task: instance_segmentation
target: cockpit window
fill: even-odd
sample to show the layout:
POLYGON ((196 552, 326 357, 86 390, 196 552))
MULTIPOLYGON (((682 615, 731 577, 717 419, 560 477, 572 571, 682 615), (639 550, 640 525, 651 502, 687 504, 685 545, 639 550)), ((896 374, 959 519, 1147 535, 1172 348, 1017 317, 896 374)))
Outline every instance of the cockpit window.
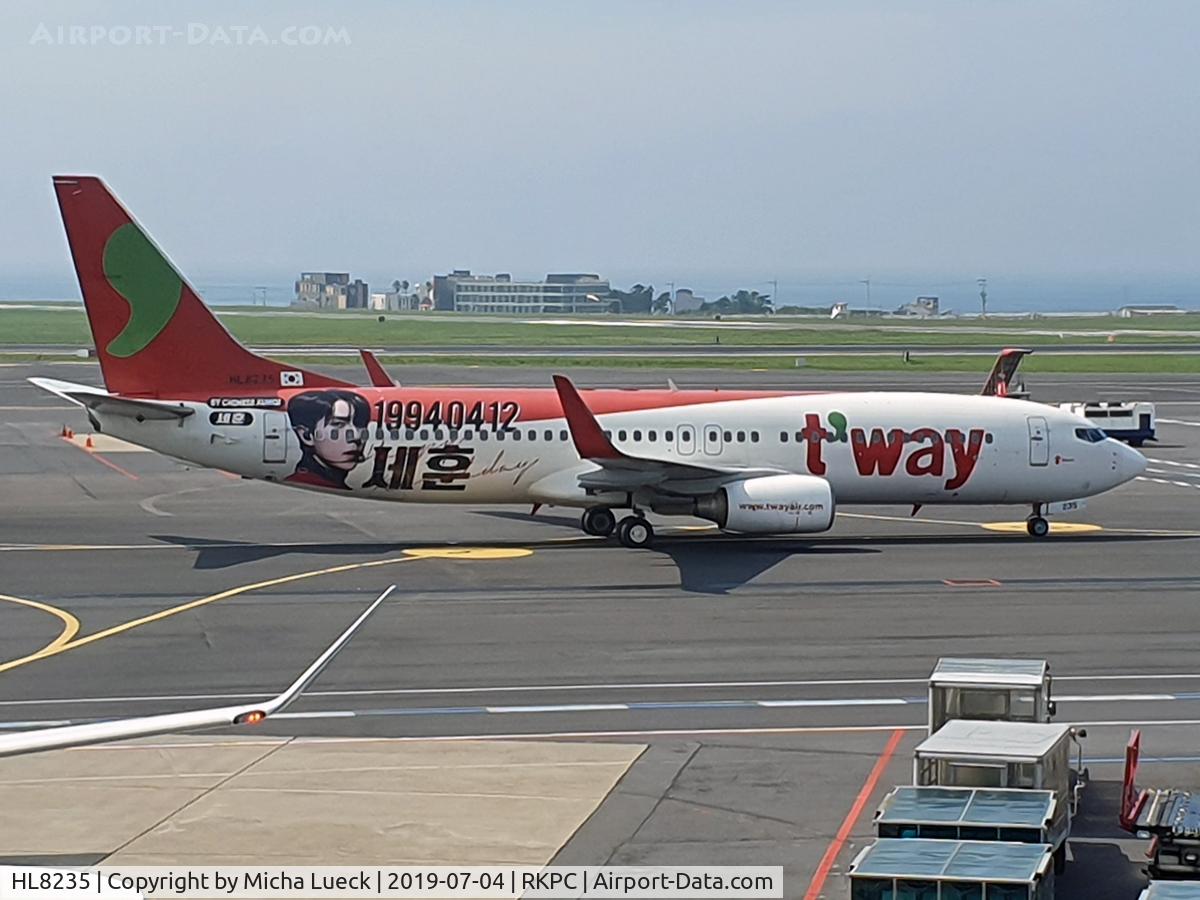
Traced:
POLYGON ((1107 435, 1103 430, 1096 428, 1075 428, 1075 434, 1077 438, 1089 443, 1097 443, 1106 439, 1107 435))

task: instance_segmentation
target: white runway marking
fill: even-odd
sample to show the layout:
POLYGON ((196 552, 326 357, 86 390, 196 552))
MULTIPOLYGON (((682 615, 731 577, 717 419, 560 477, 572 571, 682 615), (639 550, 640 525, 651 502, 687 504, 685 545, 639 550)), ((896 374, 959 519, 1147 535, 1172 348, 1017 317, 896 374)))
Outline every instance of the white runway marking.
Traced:
POLYGON ((1148 467, 1145 471, 1156 474, 1173 476, 1175 478, 1196 479, 1200 479, 1200 472, 1183 471, 1163 469, 1148 467))
POLYGON ((1188 487, 1200 489, 1200 484, 1155 477, 1137 476, 1136 480, 1150 482, 1169 486, 1188 487))
MULTIPOLYGON (((369 743, 408 743, 424 741, 453 742, 480 741, 629 738, 633 739, 655 737, 741 735, 871 733, 885 731, 923 731, 927 727, 924 723, 844 726, 804 726, 674 729, 549 731, 507 733, 387 737, 307 737, 266 739, 254 741, 216 741, 204 743, 117 744, 72 748, 66 752, 107 752, 116 750, 175 749, 182 747, 195 748, 245 747, 258 745, 273 746, 283 743, 356 744, 369 743)), ((1063 723, 1069 725, 1087 727, 1142 727, 1186 725, 1200 725, 1200 719, 1185 720, 1130 720, 1063 723)))
POLYGON ((1180 425, 1194 427, 1200 427, 1200 422, 1195 422, 1182 420, 1159 418, 1156 422, 1163 424, 1180 425))
POLYGON ((491 714, 551 713, 560 712, 587 712, 610 711, 625 711, 629 709, 628 704, 574 704, 552 705, 512 706, 490 706, 485 708, 486 713, 491 714))
MULTIPOLYGON (((308 691, 303 695, 308 698, 325 697, 414 696, 447 695, 477 695, 538 692, 607 692, 618 691, 765 688, 781 688, 927 685, 928 678, 892 677, 888 678, 732 681, 599 683, 441 687, 308 691)), ((0 707, 111 704, 156 704, 180 702, 265 699, 272 695, 269 689, 256 692, 105 696, 95 697, 0 700, 0 707)), ((1055 682, 1156 681, 1200 681, 1200 672, 1194 673, 1120 673, 1085 675, 1054 675, 1055 682)))
POLYGON ((1194 463, 1160 459, 1147 457, 1148 462, 1158 465, 1164 465, 1191 469, 1200 470, 1200 464, 1194 463))
POLYGON ((762 700, 754 701, 755 705, 765 708, 825 707, 862 706, 895 705, 908 705, 908 701, 903 698, 848 698, 843 700, 835 699, 762 700))
MULTIPOLYGON (((633 701, 621 703, 563 704, 508 706, 412 707, 317 710, 280 714, 272 718, 306 720, 357 718, 434 717, 455 717, 522 714, 604 713, 611 712, 652 713, 687 711, 697 713, 753 712, 765 709, 824 708, 855 708, 889 706, 926 707, 925 696, 911 697, 860 698, 720 699, 633 701)), ((1076 695, 1057 698, 1061 702, 1089 703, 1100 702, 1168 702, 1200 700, 1200 692, 1175 694, 1114 694, 1076 695)), ((27 729, 41 723, 20 722, 0 722, 0 731, 27 729)), ((82 719, 53 723, 78 725, 95 720, 82 719)))

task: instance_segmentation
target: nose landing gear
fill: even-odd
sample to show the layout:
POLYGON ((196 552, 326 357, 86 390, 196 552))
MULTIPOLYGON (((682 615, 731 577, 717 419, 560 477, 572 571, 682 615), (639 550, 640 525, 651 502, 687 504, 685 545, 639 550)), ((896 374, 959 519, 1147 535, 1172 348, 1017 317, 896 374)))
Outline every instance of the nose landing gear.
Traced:
POLYGON ((1033 512, 1026 521, 1026 526, 1027 532, 1031 537, 1038 538, 1044 538, 1049 534, 1050 528, 1049 522, 1042 515, 1042 504, 1038 503, 1033 505, 1033 512))

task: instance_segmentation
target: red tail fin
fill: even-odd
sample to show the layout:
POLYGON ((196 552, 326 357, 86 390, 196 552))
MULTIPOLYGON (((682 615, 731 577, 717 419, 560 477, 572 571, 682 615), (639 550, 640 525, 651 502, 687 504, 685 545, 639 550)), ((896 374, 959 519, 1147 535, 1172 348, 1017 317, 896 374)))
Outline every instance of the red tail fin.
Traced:
POLYGON ((211 392, 260 392, 284 387, 341 386, 347 383, 300 369, 293 368, 253 354, 234 339, 99 178, 90 176, 55 176, 54 185, 106 386, 114 393, 156 397, 169 397, 211 392))

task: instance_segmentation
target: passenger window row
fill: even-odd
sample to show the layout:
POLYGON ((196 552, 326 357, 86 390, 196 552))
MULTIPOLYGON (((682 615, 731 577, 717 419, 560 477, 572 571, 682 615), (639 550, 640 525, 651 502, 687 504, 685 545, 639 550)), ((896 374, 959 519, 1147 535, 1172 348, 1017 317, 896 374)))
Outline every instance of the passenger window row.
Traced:
MULTIPOLYGON (((503 429, 496 431, 483 430, 435 429, 387 429, 375 428, 375 439, 382 440, 386 436, 394 441, 400 440, 402 434, 404 440, 435 440, 466 441, 475 440, 488 441, 490 435, 500 441, 507 439, 517 441, 524 439, 535 441, 539 439, 539 431, 535 429, 503 429)), ((566 442, 571 437, 567 429, 558 430, 546 429, 540 433, 540 439, 547 442, 555 441, 566 442)), ((351 427, 345 430, 346 440, 355 440, 359 433, 351 427)), ((331 429, 330 436, 333 440, 339 439, 341 429, 331 429)), ((370 429, 363 429, 362 435, 364 439, 369 433, 370 429)))
MULTIPOLYGON (((376 427, 374 431, 375 439, 382 440, 386 437, 394 441, 403 440, 476 440, 486 441, 492 438, 499 441, 507 440, 554 441, 566 442, 571 438, 568 429, 546 430, 512 428, 496 430, 422 429, 384 429, 376 427)), ((603 434, 611 440, 641 442, 657 443, 661 439, 669 445, 675 442, 675 430, 637 429, 606 429, 603 434)), ((709 431, 708 440, 714 443, 722 438, 725 444, 742 443, 759 443, 761 438, 759 430, 739 431, 709 431)), ((355 440, 359 435, 359 430, 347 427, 344 431, 346 440, 355 440)), ((688 428, 679 431, 680 440, 686 442, 692 441, 692 433, 688 428)), ((329 431, 330 438, 337 441, 344 430, 335 428, 329 431)), ((362 429, 361 435, 365 440, 371 429, 362 429)), ((787 441, 787 433, 781 433, 781 440, 787 441)), ((797 432, 796 440, 801 441, 801 432, 797 432)))

